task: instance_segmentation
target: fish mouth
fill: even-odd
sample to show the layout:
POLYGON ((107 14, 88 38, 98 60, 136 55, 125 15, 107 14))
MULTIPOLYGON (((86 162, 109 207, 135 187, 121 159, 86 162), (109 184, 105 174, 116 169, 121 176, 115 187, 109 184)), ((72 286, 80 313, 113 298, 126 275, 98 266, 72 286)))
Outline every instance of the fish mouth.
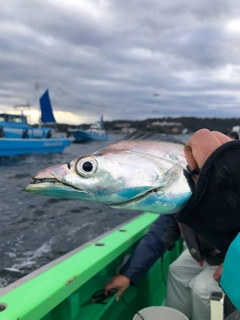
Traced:
POLYGON ((53 177, 37 177, 36 175, 36 177, 32 179, 32 181, 22 190, 33 194, 38 194, 43 195, 50 196, 72 200, 80 200, 93 201, 97 201, 95 197, 92 193, 87 190, 80 188, 78 188, 64 181, 59 181, 57 178, 53 177))
POLYGON ((29 191, 29 188, 40 185, 46 183, 52 185, 69 187, 69 188, 74 189, 78 191, 84 191, 81 189, 79 189, 71 185, 58 180, 59 179, 53 178, 43 178, 41 179, 37 178, 33 178, 31 182, 22 190, 27 191, 29 191))

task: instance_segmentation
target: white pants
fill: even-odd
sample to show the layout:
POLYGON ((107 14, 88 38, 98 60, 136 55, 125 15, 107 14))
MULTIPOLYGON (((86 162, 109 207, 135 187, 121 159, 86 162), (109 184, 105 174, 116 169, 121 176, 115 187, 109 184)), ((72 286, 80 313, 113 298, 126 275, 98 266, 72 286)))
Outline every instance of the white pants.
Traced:
POLYGON ((187 248, 169 267, 167 289, 166 306, 171 307, 178 310, 187 316, 191 320, 210 320, 210 296, 213 291, 222 291, 218 284, 213 278, 213 274, 217 267, 218 266, 211 266, 206 263, 202 266, 191 256, 187 248))

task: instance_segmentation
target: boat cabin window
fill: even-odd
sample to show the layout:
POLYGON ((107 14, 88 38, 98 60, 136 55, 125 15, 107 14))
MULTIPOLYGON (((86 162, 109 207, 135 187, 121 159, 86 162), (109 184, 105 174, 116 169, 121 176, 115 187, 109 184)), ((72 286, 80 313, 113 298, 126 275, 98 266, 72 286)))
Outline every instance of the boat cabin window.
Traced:
POLYGON ((21 116, 12 115, 8 115, 8 122, 12 122, 19 123, 25 122, 23 120, 23 117, 21 116))
POLYGON ((27 121, 26 117, 21 115, 5 114, 0 114, 0 122, 6 122, 23 123, 27 123, 27 121))

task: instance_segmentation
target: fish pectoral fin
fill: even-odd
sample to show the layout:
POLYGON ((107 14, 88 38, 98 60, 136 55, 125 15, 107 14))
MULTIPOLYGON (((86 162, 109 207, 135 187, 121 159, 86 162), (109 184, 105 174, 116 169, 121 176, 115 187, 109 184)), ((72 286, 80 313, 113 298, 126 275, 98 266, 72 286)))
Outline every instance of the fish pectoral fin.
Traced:
POLYGON ((186 167, 184 163, 180 161, 175 164, 166 172, 165 176, 167 181, 172 180, 174 180, 175 177, 180 175, 183 171, 184 170, 186 170, 186 167))

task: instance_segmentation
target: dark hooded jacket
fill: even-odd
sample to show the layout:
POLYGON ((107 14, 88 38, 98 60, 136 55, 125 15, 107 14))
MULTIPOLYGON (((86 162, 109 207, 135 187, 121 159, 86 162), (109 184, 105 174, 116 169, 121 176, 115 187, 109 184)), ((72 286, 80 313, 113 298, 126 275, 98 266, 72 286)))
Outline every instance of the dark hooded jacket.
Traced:
POLYGON ((236 237, 240 231, 240 217, 239 219, 240 208, 240 140, 233 140, 222 145, 213 152, 206 161, 201 169, 195 190, 192 197, 187 204, 177 215, 178 222, 186 224, 209 241, 225 255, 231 243, 236 237))
POLYGON ((212 265, 218 265, 223 262, 223 257, 220 252, 215 249, 215 247, 196 234, 193 230, 186 226, 178 224, 175 218, 175 214, 169 214, 167 215, 161 215, 152 225, 147 234, 143 237, 132 255, 121 269, 120 273, 125 275, 130 279, 132 284, 136 284, 148 271, 152 265, 156 262, 158 258, 162 257, 166 251, 174 248, 175 242, 179 239, 182 231, 187 246, 194 259, 199 262, 203 262, 205 260, 212 265))

